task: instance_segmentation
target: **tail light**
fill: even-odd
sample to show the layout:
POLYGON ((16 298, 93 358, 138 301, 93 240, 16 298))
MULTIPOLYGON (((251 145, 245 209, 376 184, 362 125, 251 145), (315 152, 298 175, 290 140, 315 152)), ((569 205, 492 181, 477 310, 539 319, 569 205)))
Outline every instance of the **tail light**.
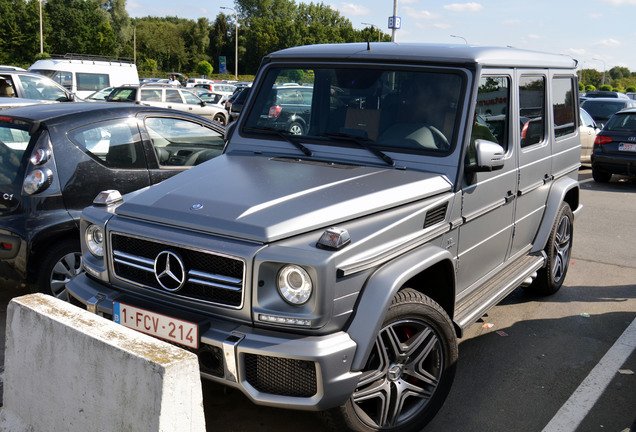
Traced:
POLYGON ((277 118, 282 110, 282 107, 277 105, 276 106, 272 106, 270 107, 268 117, 271 118, 277 118))
POLYGON ((594 148, 597 148, 603 145, 613 142, 613 140, 611 137, 603 135, 597 135, 594 142, 594 148))
POLYGON ((60 185, 56 175, 57 171, 56 165, 48 132, 43 132, 38 139, 30 157, 23 184, 23 192, 29 195, 37 194, 46 195, 55 195, 60 193, 60 185))

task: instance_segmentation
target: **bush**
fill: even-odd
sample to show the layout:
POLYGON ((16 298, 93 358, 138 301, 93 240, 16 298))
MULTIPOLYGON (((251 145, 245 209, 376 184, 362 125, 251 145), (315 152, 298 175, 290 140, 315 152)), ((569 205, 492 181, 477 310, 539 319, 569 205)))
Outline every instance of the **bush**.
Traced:
POLYGON ((612 91, 612 86, 608 84, 603 84, 605 85, 601 85, 599 89, 601 91, 612 91))
POLYGON ((585 86, 585 90, 588 91, 595 91, 596 89, 597 88, 593 85, 588 84, 588 85, 585 86))
POLYGON ((213 73, 214 69, 212 65, 208 62, 204 60, 198 63, 195 69, 195 72, 201 75, 208 77, 213 73))
POLYGON ((636 92, 636 86, 630 86, 626 88, 626 92, 636 92))

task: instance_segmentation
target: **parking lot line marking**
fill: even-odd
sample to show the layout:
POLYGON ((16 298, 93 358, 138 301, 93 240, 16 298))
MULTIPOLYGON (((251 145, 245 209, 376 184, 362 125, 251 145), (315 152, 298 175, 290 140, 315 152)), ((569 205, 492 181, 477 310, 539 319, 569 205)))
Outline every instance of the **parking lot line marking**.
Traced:
POLYGON ((600 361, 555 415, 542 432, 574 432, 607 387, 636 346, 636 318, 628 327, 600 361))

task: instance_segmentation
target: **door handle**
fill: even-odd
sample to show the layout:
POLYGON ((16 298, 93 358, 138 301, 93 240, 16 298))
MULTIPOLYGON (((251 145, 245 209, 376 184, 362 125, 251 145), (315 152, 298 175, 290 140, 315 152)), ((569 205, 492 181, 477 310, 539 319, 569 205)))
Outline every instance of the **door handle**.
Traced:
POLYGON ((507 204, 511 202, 515 199, 515 195, 511 192, 513 191, 508 191, 506 196, 505 199, 505 203, 507 204))

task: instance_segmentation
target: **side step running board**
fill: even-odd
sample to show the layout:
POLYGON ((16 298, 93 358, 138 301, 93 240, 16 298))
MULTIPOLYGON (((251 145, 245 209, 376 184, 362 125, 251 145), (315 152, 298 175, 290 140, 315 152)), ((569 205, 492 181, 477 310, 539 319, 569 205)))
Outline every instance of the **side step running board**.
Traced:
POLYGON ((490 309, 497 304, 512 291, 521 285, 539 269, 543 267, 546 259, 545 254, 539 255, 526 255, 507 267, 504 271, 500 273, 489 281, 483 286, 475 290, 475 293, 469 296, 456 305, 456 310, 454 320, 457 325, 461 328, 462 332, 485 314, 490 309))

